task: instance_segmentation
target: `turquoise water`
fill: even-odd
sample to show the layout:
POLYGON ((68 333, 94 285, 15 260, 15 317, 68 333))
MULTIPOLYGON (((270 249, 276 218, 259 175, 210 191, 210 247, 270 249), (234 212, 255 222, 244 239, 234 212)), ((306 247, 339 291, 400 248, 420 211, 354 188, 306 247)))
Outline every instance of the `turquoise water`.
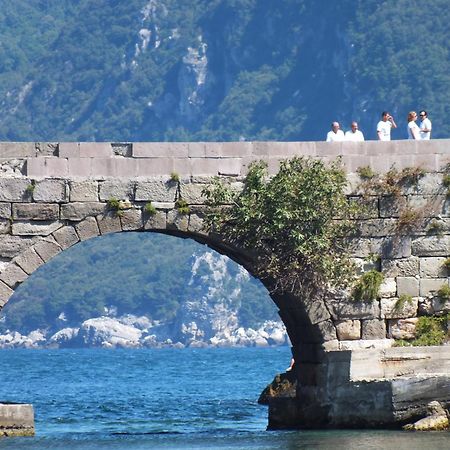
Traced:
POLYGON ((0 440, 0 449, 29 450, 55 450, 82 449, 105 450, 182 449, 329 449, 408 449, 450 448, 449 433, 424 434, 387 431, 316 431, 266 432, 267 408, 256 403, 261 391, 277 372, 283 371, 290 362, 290 349, 285 348, 247 349, 90 350, 4 350, 0 352, 0 401, 31 402, 35 407, 36 436, 32 438, 10 438, 0 440))

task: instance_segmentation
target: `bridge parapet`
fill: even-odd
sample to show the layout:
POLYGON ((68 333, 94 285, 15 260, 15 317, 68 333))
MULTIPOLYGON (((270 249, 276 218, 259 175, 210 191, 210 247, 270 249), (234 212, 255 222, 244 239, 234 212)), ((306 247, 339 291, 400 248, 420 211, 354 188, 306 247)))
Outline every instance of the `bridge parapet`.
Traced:
POLYGON ((256 159, 267 161, 270 174, 277 171, 280 160, 296 156, 307 156, 330 160, 340 156, 347 172, 355 172, 358 167, 371 166, 376 172, 385 172, 394 165, 399 169, 407 167, 420 166, 431 172, 438 171, 446 164, 450 162, 450 140, 434 140, 419 142, 405 140, 385 142, 374 141, 329 143, 325 142, 152 142, 139 143, 79 142, 44 143, 0 143, 0 164, 13 159, 19 159, 27 164, 23 166, 24 174, 35 178, 51 176, 58 177, 83 177, 87 178, 110 177, 139 177, 169 174, 175 172, 182 176, 245 176, 249 164, 256 159))

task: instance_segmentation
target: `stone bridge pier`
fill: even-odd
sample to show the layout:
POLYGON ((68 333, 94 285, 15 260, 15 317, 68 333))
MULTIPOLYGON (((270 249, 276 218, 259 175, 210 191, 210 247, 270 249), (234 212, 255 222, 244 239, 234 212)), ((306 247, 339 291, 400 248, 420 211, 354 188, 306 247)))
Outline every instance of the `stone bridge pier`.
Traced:
POLYGON ((232 246, 221 237, 205 230, 203 223, 205 207, 202 189, 215 177, 220 177, 239 189, 250 163, 255 160, 267 160, 270 173, 276 173, 280 160, 302 155, 328 161, 340 156, 347 172, 349 200, 358 201, 362 198, 358 168, 366 167, 383 174, 395 166, 398 170, 420 166, 425 173, 414 186, 405 187, 397 198, 381 193, 371 194, 364 216, 358 219, 359 233, 352 245, 353 257, 363 272, 374 268, 384 275, 379 297, 369 302, 356 302, 344 294, 328 298, 305 298, 292 294, 270 293, 289 334, 296 363, 294 370, 280 377, 267 398, 270 428, 356 427, 396 426, 423 415, 428 401, 438 400, 448 408, 450 401, 450 356, 447 347, 394 347, 395 340, 411 338, 420 315, 442 315, 450 312, 450 300, 440 298, 437 293, 442 286, 449 284, 446 262, 450 255, 450 215, 449 189, 450 139, 421 142, 405 141, 352 143, 295 142, 183 143, 9 143, 0 143, 0 307, 4 306, 17 287, 38 268, 60 253, 79 242, 109 233, 134 231, 166 233, 194 239, 230 257, 252 272, 252 255, 232 246), (421 211, 419 226, 403 227, 406 211, 421 211), (188 212, 178 210, 180 197, 188 206, 188 212), (149 214, 149 202, 154 206, 154 213, 149 214))

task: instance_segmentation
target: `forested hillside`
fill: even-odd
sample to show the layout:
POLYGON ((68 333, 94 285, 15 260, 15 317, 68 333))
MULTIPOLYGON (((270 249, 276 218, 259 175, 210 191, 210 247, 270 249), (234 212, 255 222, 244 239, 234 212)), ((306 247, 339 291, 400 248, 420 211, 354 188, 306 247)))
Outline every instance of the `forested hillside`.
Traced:
POLYGON ((0 315, 0 334, 12 329, 26 334, 35 329, 51 329, 55 331, 64 327, 77 326, 86 319, 106 315, 113 317, 129 314, 149 317, 152 321, 170 322, 175 319, 180 308, 185 302, 205 300, 211 303, 223 303, 232 311, 236 310, 240 325, 246 327, 256 327, 266 320, 277 319, 276 308, 262 284, 249 276, 239 265, 193 241, 151 233, 128 233, 117 235, 109 235, 79 244, 63 253, 35 272, 31 278, 19 288, 0 315))
POLYGON ((323 140, 331 120, 339 120, 346 129, 351 120, 357 120, 368 138, 375 138, 375 125, 382 110, 391 110, 400 128, 392 134, 394 139, 406 138, 406 115, 409 110, 427 109, 434 126, 433 137, 450 137, 450 74, 449 35, 450 11, 447 0, 395 0, 286 0, 282 1, 234 0, 57 0, 0 0, 0 140, 110 140, 114 141, 167 140, 323 140))

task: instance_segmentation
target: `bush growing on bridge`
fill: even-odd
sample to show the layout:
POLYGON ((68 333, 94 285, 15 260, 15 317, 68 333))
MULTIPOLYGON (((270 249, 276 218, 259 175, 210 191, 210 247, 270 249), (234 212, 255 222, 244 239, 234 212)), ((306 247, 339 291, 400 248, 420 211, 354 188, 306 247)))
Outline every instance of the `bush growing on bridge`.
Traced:
POLYGON ((303 157, 281 161, 279 172, 273 177, 268 177, 267 164, 263 162, 255 162, 250 167, 241 192, 236 192, 218 179, 203 191, 209 207, 205 219, 210 229, 219 233, 231 242, 252 252, 256 261, 254 269, 256 275, 271 282, 275 289, 306 294, 329 287, 346 285, 355 273, 349 257, 346 238, 353 227, 351 218, 357 207, 354 203, 349 203, 344 193, 347 180, 338 160, 327 166, 321 161, 303 157))

